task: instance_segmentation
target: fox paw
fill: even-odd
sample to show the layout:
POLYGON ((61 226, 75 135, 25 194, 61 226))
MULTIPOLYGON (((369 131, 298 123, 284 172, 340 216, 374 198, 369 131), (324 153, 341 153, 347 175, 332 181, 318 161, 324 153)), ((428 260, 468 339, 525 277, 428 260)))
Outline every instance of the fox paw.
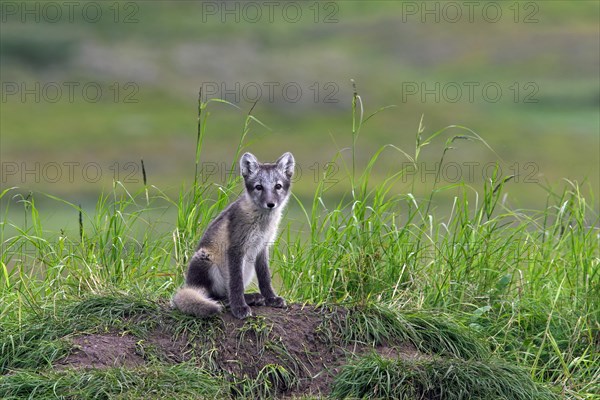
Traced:
POLYGON ((249 306, 244 304, 245 305, 239 306, 231 306, 231 311, 234 317, 238 318, 239 319, 244 319, 253 315, 249 306))
POLYGON ((246 300, 247 305, 252 306, 264 306, 265 304, 265 298, 259 293, 251 293, 247 294, 244 294, 245 302, 246 300))
POLYGON ((276 296, 277 297, 270 298, 266 298, 265 301, 266 305, 272 307, 281 308, 286 307, 286 303, 284 299, 282 297, 276 296))

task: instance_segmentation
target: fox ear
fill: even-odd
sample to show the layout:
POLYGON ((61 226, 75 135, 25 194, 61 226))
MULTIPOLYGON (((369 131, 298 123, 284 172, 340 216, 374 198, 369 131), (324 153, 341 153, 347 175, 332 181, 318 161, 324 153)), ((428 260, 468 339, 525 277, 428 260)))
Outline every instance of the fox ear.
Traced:
POLYGON ((288 178, 292 177, 294 172, 295 162, 293 155, 289 152, 285 152, 276 162, 277 168, 284 172, 288 178))
POLYGON ((259 162, 253 154, 247 152, 242 155, 240 162, 240 167, 241 175, 245 178, 249 177, 255 173, 259 166, 259 162))

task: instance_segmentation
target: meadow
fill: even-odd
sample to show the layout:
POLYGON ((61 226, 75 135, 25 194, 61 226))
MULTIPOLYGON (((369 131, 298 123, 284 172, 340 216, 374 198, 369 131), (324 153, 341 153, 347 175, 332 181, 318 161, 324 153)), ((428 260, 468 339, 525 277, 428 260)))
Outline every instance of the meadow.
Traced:
MULTIPOLYGON (((204 88, 204 101, 218 97, 238 105, 238 109, 214 103, 209 122, 211 134, 206 136, 202 162, 229 165, 234 158, 243 119, 258 97, 254 110, 266 126, 255 125, 248 144, 260 159, 282 152, 282 143, 294 150, 303 168, 295 193, 305 202, 312 198, 326 163, 354 143, 346 131, 354 79, 370 113, 381 107, 394 106, 370 121, 369 133, 357 138, 356 166, 365 166, 380 147, 390 143, 404 149, 412 149, 421 116, 428 132, 452 124, 466 126, 484 136, 493 149, 465 142, 446 155, 447 165, 439 177, 447 184, 460 182, 482 186, 488 165, 498 163, 503 175, 519 175, 505 191, 512 207, 542 209, 548 186, 560 192, 564 177, 597 194, 600 190, 598 118, 598 2, 590 1, 523 2, 502 4, 504 18, 491 24, 482 17, 483 1, 473 21, 451 22, 407 14, 403 6, 385 1, 322 3, 319 23, 314 23, 314 6, 303 8, 303 19, 293 24, 278 16, 271 22, 250 22, 231 14, 228 18, 202 13, 204 3, 187 1, 163 2, 127 2, 116 20, 114 4, 101 4, 104 18, 90 24, 78 10, 72 22, 65 17, 56 22, 17 13, 6 15, 2 25, 0 69, 3 93, 0 121, 3 187, 17 186, 24 197, 30 191, 50 193, 92 212, 99 194, 111 192, 114 179, 123 182, 132 191, 144 189, 140 160, 144 160, 149 184, 157 186, 170 197, 176 197, 183 182, 192 185, 195 142, 195 105, 199 86, 204 88), (533 24, 522 21, 533 4, 537 6, 533 24), (335 21, 324 21, 328 7, 336 6, 335 21), (522 18, 514 20, 515 5, 519 4, 522 18), (48 166, 54 162, 59 164, 61 175, 48 166), (126 19, 135 10, 132 22, 126 19)), ((383 183, 388 170, 398 170, 411 162, 397 153, 384 152, 371 174, 372 183, 383 183)), ((433 173, 400 180, 402 191, 412 190, 417 197, 427 198, 434 184, 433 173)), ((444 140, 431 143, 423 152, 421 171, 434 171, 444 140)), ((55 219, 68 218, 68 210, 38 198, 38 206, 60 214, 55 219)), ((347 191, 343 183, 327 190, 339 198, 347 191)), ((331 173, 334 180, 345 180, 342 164, 331 173)), ((46 222, 59 230, 60 223, 46 222)), ((219 176, 221 186, 228 178, 219 176)))
MULTIPOLYGON (((211 135, 210 108, 235 106, 219 99, 198 102, 194 181, 172 197, 144 181, 143 188, 132 193, 124 183, 114 180, 112 190, 99 197, 92 212, 54 196, 47 199, 71 210, 67 230, 48 230, 36 205, 39 194, 24 196, 15 189, 4 189, 0 197, 9 198, 0 229, 2 243, 0 389, 1 398, 203 398, 283 396, 348 398, 596 399, 600 394, 600 228, 593 194, 571 181, 558 191, 548 188, 544 207, 537 210, 511 208, 504 200, 504 190, 516 176, 494 173, 478 187, 467 183, 435 184, 426 197, 397 189, 407 179, 417 181, 424 148, 435 143, 439 147, 438 174, 451 151, 466 142, 489 148, 484 138, 467 127, 451 126, 432 131, 419 124, 410 151, 386 144, 361 162, 365 152, 357 145, 361 136, 369 134, 370 124, 386 112, 386 107, 367 115, 360 93, 354 93, 346 127, 352 146, 342 150, 331 160, 345 178, 330 197, 329 169, 324 168, 311 200, 293 199, 272 252, 272 265, 279 292, 293 305, 288 316, 259 311, 257 316, 242 322, 224 316, 202 321, 169 310, 168 299, 182 282, 184 269, 204 227, 240 190, 240 179, 232 173, 224 183, 202 181, 201 171, 205 139, 211 135), (62 362, 104 334, 116 343, 129 337, 140 365, 121 364, 95 369, 70 368, 62 362), (304 328, 326 354, 338 357, 334 369, 310 364, 319 356, 293 348, 285 337, 304 328), (376 182, 369 179, 381 156, 391 151, 409 161, 376 182), (266 359, 253 370, 224 368, 222 358, 237 346, 239 357, 266 359), (299 390, 320 376, 329 376, 318 392, 299 390), (451 199, 443 214, 435 205, 438 198, 451 199), (166 343, 182 345, 180 357, 174 357, 166 343), (317 319, 309 330, 301 322, 308 317, 317 319), (409 345, 411 357, 401 351, 409 345)), ((244 151, 254 128, 265 123, 250 112, 241 121, 235 160, 244 151)))
POLYGON ((302 20, 292 22, 278 7, 272 21, 256 21, 239 10, 273 3, 228 1, 233 14, 209 13, 226 2, 166 1, 89 2, 2 2, 0 32, 0 399, 271 398, 600 399, 600 153, 598 1, 573 1, 475 2, 286 2, 301 9, 302 20), (236 165, 242 151, 251 151, 262 161, 291 150, 298 161, 293 193, 271 256, 275 287, 289 302, 289 309, 254 308, 254 318, 239 322, 226 313, 209 321, 191 318, 170 309, 169 298, 182 283, 186 266, 206 225, 243 190, 236 165), (500 9, 501 19, 482 13, 500 9), (457 7, 464 18, 450 20, 457 7), (82 13, 84 6, 99 15, 82 13), (469 21, 468 7, 477 11, 469 21))

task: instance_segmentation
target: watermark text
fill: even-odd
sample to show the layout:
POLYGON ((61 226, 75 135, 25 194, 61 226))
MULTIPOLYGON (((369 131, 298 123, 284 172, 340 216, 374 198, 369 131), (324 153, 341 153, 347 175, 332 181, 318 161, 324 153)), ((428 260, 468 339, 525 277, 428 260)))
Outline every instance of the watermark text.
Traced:
POLYGON ((123 2, 115 1, 111 2, 83 1, 4 1, 0 3, 0 20, 4 23, 11 21, 17 21, 23 23, 72 23, 78 21, 83 21, 89 23, 95 23, 107 21, 130 24, 139 22, 139 6, 136 2, 130 1, 123 2))
POLYGON ((231 23, 267 23, 284 22, 293 24, 301 22, 308 21, 315 23, 335 23, 339 22, 338 18, 339 12, 339 7, 338 3, 331 1, 324 2, 320 1, 305 2, 293 1, 203 1, 201 4, 201 21, 204 23, 210 22, 231 23))
POLYGON ((25 103, 56 103, 62 101, 72 103, 81 101, 89 103, 95 103, 103 101, 107 101, 117 103, 138 103, 139 85, 134 82, 113 82, 107 85, 96 82, 79 82, 75 81, 57 82, 42 82, 6 81, 1 83, 1 102, 4 103, 11 101, 15 101, 25 103))
POLYGON ((479 22, 492 23, 498 23, 507 19, 515 23, 539 23, 539 3, 534 1, 456 1, 401 1, 401 19, 403 23, 409 22, 432 23, 475 23, 479 22))
POLYGON ((211 98, 218 98, 235 103, 242 101, 251 102, 265 102, 272 103, 281 101, 287 103, 297 103, 303 100, 316 103, 339 103, 338 93, 340 88, 336 82, 313 82, 306 84, 291 81, 287 82, 264 81, 262 82, 204 82, 201 86, 201 91, 204 102, 211 98))
POLYGON ((539 85, 535 82, 513 82, 506 84, 491 81, 487 82, 470 81, 458 82, 424 82, 412 81, 410 82, 402 82, 401 87, 401 97, 403 103, 414 101, 424 103, 453 103, 464 102, 473 103, 477 102, 496 103, 503 101, 518 103, 539 103, 538 99, 539 85))

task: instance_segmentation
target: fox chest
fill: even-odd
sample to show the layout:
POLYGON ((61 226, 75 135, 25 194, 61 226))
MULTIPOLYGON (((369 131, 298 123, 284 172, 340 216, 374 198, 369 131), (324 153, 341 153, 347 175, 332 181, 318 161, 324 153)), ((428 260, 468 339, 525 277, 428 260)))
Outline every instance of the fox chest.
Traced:
POLYGON ((258 255, 263 251, 268 251, 269 246, 273 240, 274 232, 270 230, 259 230, 257 229, 248 236, 245 242, 245 250, 242 263, 244 284, 245 287, 251 282, 255 275, 255 266, 258 255))

